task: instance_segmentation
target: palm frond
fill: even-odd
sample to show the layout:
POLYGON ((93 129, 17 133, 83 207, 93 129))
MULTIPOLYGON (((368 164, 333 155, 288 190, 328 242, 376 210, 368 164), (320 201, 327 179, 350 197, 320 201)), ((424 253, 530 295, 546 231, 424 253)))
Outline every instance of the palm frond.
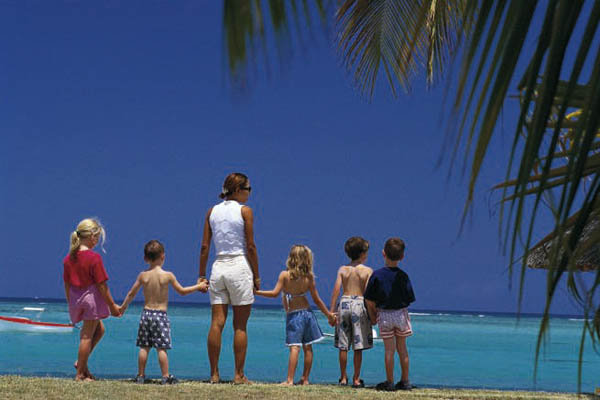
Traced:
MULTIPOLYGON (((512 143, 505 181, 495 187, 502 189, 501 222, 506 228, 505 244, 510 251, 511 273, 517 252, 524 252, 520 278, 519 305, 522 299, 527 256, 533 248, 532 241, 541 204, 547 204, 555 218, 552 236, 555 244, 547 256, 548 263, 546 304, 538 338, 536 362, 548 324, 550 307, 558 284, 565 276, 569 293, 580 302, 594 332, 599 332, 598 307, 592 300, 598 284, 587 290, 577 286, 575 257, 589 245, 580 241, 585 228, 600 210, 599 189, 600 155, 595 153, 600 147, 598 136, 600 132, 600 48, 595 55, 590 53, 600 18, 600 1, 549 0, 545 2, 512 0, 495 2, 491 10, 485 9, 474 18, 474 29, 483 36, 471 39, 466 50, 455 108, 462 109, 461 135, 467 121, 472 121, 466 132, 467 142, 467 156, 471 169, 466 211, 470 206, 478 177, 487 153, 509 86, 513 83, 517 62, 528 66, 518 85, 521 94, 521 110, 512 143), (537 45, 534 52, 527 54, 522 50, 525 40, 534 35, 537 45), (540 28, 533 28, 532 15, 543 11, 544 21, 540 28), (581 76, 584 65, 592 66, 589 82, 581 83, 581 76), (566 58, 568 45, 577 46, 575 60, 566 58), (575 26, 585 27, 581 39, 574 43, 575 26), (567 68, 571 68, 568 82, 559 80, 567 68), (491 44, 494 56, 490 59, 488 53, 491 44), (589 12, 581 13, 587 5, 589 12), (477 97, 476 106, 471 102, 477 97), (516 178, 508 178, 516 172, 516 178)), ((472 0, 466 10, 476 9, 479 2, 472 0)), ((600 268, 595 275, 600 281, 600 268)))
POLYGON ((318 0, 310 3, 306 0, 229 0, 223 0, 223 33, 225 52, 227 56, 227 68, 228 76, 232 85, 237 88, 246 88, 253 79, 257 69, 262 67, 268 75, 274 63, 273 59, 270 55, 273 49, 277 54, 278 64, 284 64, 291 57, 292 41, 291 26, 296 25, 296 40, 303 42, 303 35, 311 35, 313 30, 321 30, 325 33, 327 26, 326 10, 332 5, 333 0, 318 0), (312 23, 315 18, 321 21, 320 25, 312 23), (274 38, 273 44, 268 40, 274 38), (262 61, 257 57, 262 55, 262 61))
POLYGON ((397 95, 397 86, 409 90, 410 81, 420 68, 425 67, 427 80, 431 84, 440 76, 457 47, 457 36, 460 29, 466 29, 470 24, 462 19, 465 1, 461 0, 446 1, 434 0, 413 1, 409 0, 344 0, 337 11, 338 49, 347 70, 352 71, 355 84, 362 93, 372 97, 376 86, 377 79, 382 70, 393 94, 397 95))

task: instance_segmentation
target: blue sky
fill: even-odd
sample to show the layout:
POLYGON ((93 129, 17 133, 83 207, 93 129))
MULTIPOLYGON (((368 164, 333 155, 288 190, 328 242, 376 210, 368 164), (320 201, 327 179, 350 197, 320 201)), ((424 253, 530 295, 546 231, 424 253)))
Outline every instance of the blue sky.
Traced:
MULTIPOLYGON (((444 84, 426 91, 419 76, 411 94, 394 99, 383 89, 369 103, 358 94, 326 39, 303 55, 296 55, 288 67, 269 80, 260 79, 246 95, 234 94, 226 83, 220 2, 103 2, 31 1, 0 4, 0 49, 0 99, 2 142, 0 149, 0 245, 3 252, 0 297, 63 297, 62 259, 68 250, 68 236, 80 219, 98 215, 108 230, 105 259, 112 295, 122 299, 143 265, 142 246, 153 237, 164 242, 167 252, 166 268, 172 270, 184 285, 196 281, 203 216, 216 201, 223 179, 229 172, 242 171, 250 177, 253 189, 248 205, 253 208, 263 287, 273 286, 291 245, 302 242, 314 250, 319 293, 328 303, 337 268, 346 261, 342 246, 348 237, 359 234, 371 242, 370 266, 382 265, 381 248, 386 238, 399 235, 408 243, 404 266, 415 286, 417 309, 516 311, 517 280, 509 291, 507 261, 499 246, 497 197, 489 189, 502 179, 517 108, 517 100, 508 100, 503 115, 503 131, 497 137, 479 183, 473 211, 462 234, 458 234, 468 184, 458 173, 448 180, 448 161, 436 168, 445 134, 444 84)), ((544 299, 545 272, 528 270, 523 311, 541 313, 544 299)), ((553 309, 557 314, 578 312, 561 289, 553 309)), ((173 300, 207 302, 208 295, 194 294, 184 298, 171 295, 173 300)))

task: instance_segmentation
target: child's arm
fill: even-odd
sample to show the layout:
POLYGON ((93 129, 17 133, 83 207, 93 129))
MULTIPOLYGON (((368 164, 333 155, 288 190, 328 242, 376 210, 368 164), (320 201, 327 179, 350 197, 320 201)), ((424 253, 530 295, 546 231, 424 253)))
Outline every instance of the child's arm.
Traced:
POLYGON ((284 310, 287 313, 289 309, 289 306, 287 296, 282 296, 282 302, 284 310))
POLYGON ((107 284, 106 285, 106 281, 99 283, 95 283, 101 295, 108 305, 112 316, 117 317, 121 317, 121 312, 119 308, 114 301, 107 284))
MULTIPOLYGON (((279 276, 278 280, 274 289, 270 291, 260 290, 256 290, 255 294, 260 296, 269 297, 273 297, 271 298, 277 297, 280 293, 283 287, 283 285, 284 279, 287 273, 287 271, 282 271, 279 276)), ((285 303, 284 306, 285 308, 285 303)))
POLYGON ((366 305, 367 303, 368 312, 371 322, 372 325, 376 325, 377 321, 377 310, 375 304, 376 303, 370 300, 366 299, 366 305))
POLYGON ((340 290, 340 288, 342 283, 341 270, 341 266, 338 270, 337 277, 334 285, 331 302, 330 307, 330 312, 334 313, 337 310, 335 309, 340 290))
POLYGON ((368 268, 368 276, 366 280, 365 281, 363 289, 363 293, 365 293, 366 289, 367 289, 368 283, 373 273, 373 270, 370 268, 368 268))
POLYGON ((119 307, 121 314, 124 314, 127 308, 130 303, 135 297, 137 293, 142 285, 141 277, 141 273, 140 273, 137 278, 120 307, 119 307))
POLYGON ((66 299, 67 300, 67 304, 69 304, 70 300, 70 283, 65 281, 64 283, 66 299))
POLYGON ((310 284, 310 292, 313 299, 318 308, 325 314, 327 318, 330 325, 333 326, 336 324, 336 319, 333 313, 329 311, 324 303, 321 299, 317 291, 314 279, 311 279, 310 284))
POLYGON ((200 290, 205 290, 208 286, 208 282, 203 280, 199 283, 195 285, 184 287, 178 282, 174 274, 169 272, 170 276, 170 282, 177 293, 183 296, 194 292, 200 290))

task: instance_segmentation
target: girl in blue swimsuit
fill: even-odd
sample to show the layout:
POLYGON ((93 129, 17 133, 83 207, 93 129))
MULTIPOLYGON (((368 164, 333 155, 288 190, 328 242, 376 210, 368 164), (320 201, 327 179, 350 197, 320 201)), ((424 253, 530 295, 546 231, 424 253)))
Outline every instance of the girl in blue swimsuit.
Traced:
POLYGON ((286 314, 286 344, 290 349, 287 380, 281 385, 293 385, 295 372, 301 346, 304 352, 304 368, 299 384, 305 385, 309 384, 309 375, 312 365, 313 357, 312 344, 323 339, 323 335, 315 316, 310 307, 306 295, 309 291, 318 308, 325 314, 331 326, 335 326, 335 316, 327 308, 321 299, 316 289, 313 271, 313 252, 305 245, 294 245, 291 249, 286 264, 287 269, 280 273, 276 286, 272 291, 257 290, 256 295, 268 297, 277 297, 282 290, 284 291, 283 303, 286 314))

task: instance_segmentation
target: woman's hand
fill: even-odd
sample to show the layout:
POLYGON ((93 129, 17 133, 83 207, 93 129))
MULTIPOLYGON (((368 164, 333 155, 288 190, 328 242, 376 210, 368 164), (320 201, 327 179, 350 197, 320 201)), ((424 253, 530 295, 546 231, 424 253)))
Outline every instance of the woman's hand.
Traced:
POLYGON ((204 277, 199 277, 196 284, 201 286, 199 289, 200 292, 204 293, 208 292, 209 288, 209 280, 204 277))
POLYGON ((254 278, 253 282, 254 284, 254 289, 255 291, 259 291, 260 289, 260 285, 261 281, 260 278, 254 278))

